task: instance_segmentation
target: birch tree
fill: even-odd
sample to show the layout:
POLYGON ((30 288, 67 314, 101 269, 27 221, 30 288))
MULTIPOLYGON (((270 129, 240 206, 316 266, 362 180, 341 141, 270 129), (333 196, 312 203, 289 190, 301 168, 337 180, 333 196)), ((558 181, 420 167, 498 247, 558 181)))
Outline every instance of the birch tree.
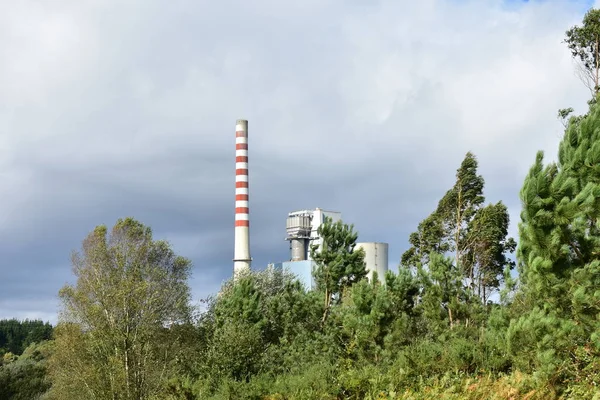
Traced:
POLYGON ((190 261, 175 254, 167 242, 153 240, 151 229, 131 218, 118 220, 110 233, 105 226, 99 226, 84 240, 81 251, 73 253, 72 262, 76 283, 64 286, 58 294, 62 302, 59 324, 56 330, 56 351, 51 363, 51 373, 54 383, 51 397, 59 399, 147 399, 157 395, 177 353, 173 349, 177 342, 177 337, 173 337, 170 325, 187 321, 190 314, 190 292, 187 282, 191 265, 190 261))

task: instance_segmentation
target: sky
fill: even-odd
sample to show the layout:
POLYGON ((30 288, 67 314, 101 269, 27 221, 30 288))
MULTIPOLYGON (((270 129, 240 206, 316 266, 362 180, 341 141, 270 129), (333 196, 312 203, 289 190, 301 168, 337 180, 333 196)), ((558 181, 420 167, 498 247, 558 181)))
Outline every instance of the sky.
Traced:
POLYGON ((59 309, 58 290, 74 280, 69 257, 96 224, 114 225, 118 218, 131 216, 152 227, 155 238, 168 240, 177 253, 193 260, 191 287, 195 301, 217 292, 221 283, 232 275, 234 219, 235 123, 238 118, 249 120, 251 251, 255 269, 290 258, 285 236, 285 219, 289 211, 318 207, 342 212, 343 221, 354 224, 360 240, 389 242, 390 268, 395 271, 410 234, 453 184, 455 172, 468 150, 477 155, 488 202, 504 201, 511 213, 511 235, 516 237, 520 208, 518 193, 538 149, 554 160, 562 130, 556 111, 567 106, 584 113, 589 93, 576 76, 574 65, 563 41, 565 29, 580 23, 590 1, 419 0, 305 0, 297 2, 274 0, 169 1, 147 0, 0 1, 0 249, 0 318, 38 318, 55 323, 59 309))

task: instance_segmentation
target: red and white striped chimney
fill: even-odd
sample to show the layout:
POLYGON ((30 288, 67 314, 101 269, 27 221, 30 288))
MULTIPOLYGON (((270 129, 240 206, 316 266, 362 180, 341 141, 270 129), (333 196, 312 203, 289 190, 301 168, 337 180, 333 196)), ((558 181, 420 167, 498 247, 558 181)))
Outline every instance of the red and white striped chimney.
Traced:
POLYGON ((234 262, 234 278, 241 272, 250 271, 251 261, 249 241, 249 196, 248 151, 248 120, 236 120, 236 144, 235 207, 235 229, 234 262))

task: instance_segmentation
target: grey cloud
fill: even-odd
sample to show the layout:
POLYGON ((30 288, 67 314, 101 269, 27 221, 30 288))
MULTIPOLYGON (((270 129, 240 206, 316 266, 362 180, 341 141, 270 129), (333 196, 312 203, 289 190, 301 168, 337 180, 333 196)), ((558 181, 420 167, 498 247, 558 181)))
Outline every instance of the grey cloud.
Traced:
POLYGON ((192 286, 196 300, 218 290, 219 283, 231 275, 233 250, 233 131, 236 118, 249 119, 251 178, 251 246, 256 268, 289 257, 284 228, 287 211, 317 207, 342 211, 345 221, 355 224, 362 240, 390 242, 390 263, 397 263, 410 233, 453 183, 454 172, 469 149, 478 155, 489 201, 503 200, 510 207, 514 232, 519 212, 518 190, 538 148, 553 156, 561 133, 555 110, 569 105, 583 111, 587 91, 575 78, 568 52, 560 42, 565 29, 582 18, 582 4, 473 2, 351 2, 310 0, 294 3, 266 0, 250 3, 230 0, 213 3, 138 1, 17 2, 0 15, 0 55, 6 61, 0 64, 0 186, 5 194, 0 209, 0 277, 13 288, 0 291, 0 316, 55 316, 57 290, 70 279, 69 254, 96 224, 112 225, 118 217, 133 216, 152 227, 156 237, 169 239, 177 251, 195 262, 192 286))

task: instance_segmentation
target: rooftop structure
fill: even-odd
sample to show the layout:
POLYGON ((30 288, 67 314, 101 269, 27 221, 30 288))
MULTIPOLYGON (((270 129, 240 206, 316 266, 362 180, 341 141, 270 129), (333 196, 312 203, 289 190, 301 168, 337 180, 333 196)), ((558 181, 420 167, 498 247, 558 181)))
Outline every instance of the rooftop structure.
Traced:
POLYGON ((331 218, 333 222, 341 221, 341 212, 328 211, 317 208, 313 210, 302 210, 289 213, 286 223, 286 229, 287 235, 286 240, 290 241, 291 261, 298 261, 311 260, 310 253, 310 246, 313 245, 321 246, 322 242, 322 238, 318 235, 318 229, 324 222, 326 217, 331 218))
POLYGON ((316 264, 312 259, 310 253, 310 249, 312 245, 317 245, 319 250, 324 240, 319 236, 318 231, 319 227, 325 222, 326 217, 331 218, 332 222, 336 222, 341 220, 341 212, 323 210, 319 208, 312 209, 300 210, 289 213, 286 222, 286 240, 290 241, 290 260, 280 263, 272 264, 276 268, 282 268, 290 271, 301 281, 308 290, 314 289, 315 285, 313 274, 316 264))

